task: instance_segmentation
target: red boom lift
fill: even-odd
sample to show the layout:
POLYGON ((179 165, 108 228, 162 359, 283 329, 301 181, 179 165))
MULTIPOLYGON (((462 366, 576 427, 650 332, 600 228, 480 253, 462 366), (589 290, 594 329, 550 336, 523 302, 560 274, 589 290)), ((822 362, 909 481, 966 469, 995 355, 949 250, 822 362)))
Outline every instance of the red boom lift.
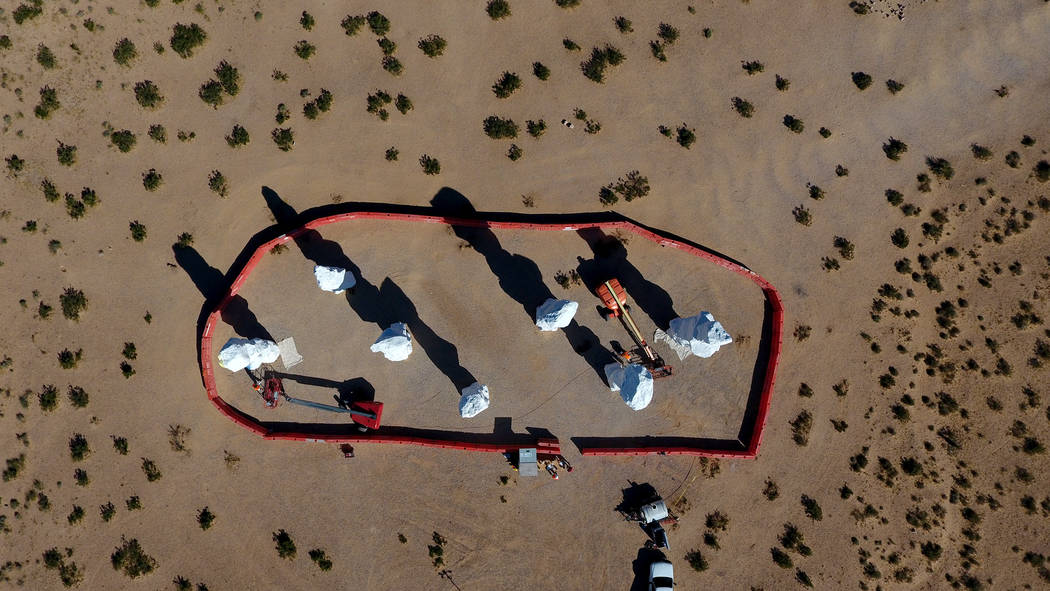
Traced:
POLYGON ((672 367, 665 364, 663 360, 647 343, 630 314, 626 302, 626 292, 617 279, 613 278, 602 283, 595 291, 610 315, 618 317, 636 345, 635 349, 624 353, 623 356, 627 363, 632 363, 642 365, 650 371, 654 378, 659 378, 671 376, 673 372, 672 367))

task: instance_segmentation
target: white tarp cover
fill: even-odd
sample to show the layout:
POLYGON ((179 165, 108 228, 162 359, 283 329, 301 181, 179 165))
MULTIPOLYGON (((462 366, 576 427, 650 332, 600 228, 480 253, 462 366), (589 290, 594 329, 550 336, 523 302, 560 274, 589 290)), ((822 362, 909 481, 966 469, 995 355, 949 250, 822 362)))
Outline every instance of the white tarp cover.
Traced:
POLYGON ((383 354, 385 358, 391 361, 402 361, 408 358, 412 351, 412 347, 411 336, 405 323, 394 323, 382 332, 380 336, 377 340, 369 349, 373 352, 378 352, 383 354))
POLYGON ((578 302, 567 300, 559 300, 550 298, 536 310, 536 326, 542 331, 555 331, 568 326, 571 322, 578 308, 578 302))
POLYGON ((663 341, 669 344, 682 360, 691 354, 703 358, 709 358, 723 346, 732 342, 732 338, 718 321, 714 320, 711 313, 704 311, 698 315, 686 318, 677 318, 671 321, 667 332, 658 331, 654 340, 663 341))
POLYGON ((281 351, 275 342, 258 338, 252 339, 230 338, 217 355, 219 365, 233 372, 241 371, 246 368, 252 370, 259 368, 262 364, 275 362, 281 351))
POLYGON ((342 293, 356 285, 356 279, 353 274, 341 268, 316 265, 314 269, 314 274, 319 288, 323 290, 338 294, 342 293))
POLYGON ((633 410, 642 410, 650 404, 653 394, 653 377, 650 371, 641 365, 631 364, 623 366, 618 363, 610 363, 604 367, 607 380, 612 391, 619 391, 624 402, 633 410))
POLYGON ((488 386, 476 382, 462 390, 459 406, 460 415, 464 418, 472 418, 488 408, 490 402, 488 386))

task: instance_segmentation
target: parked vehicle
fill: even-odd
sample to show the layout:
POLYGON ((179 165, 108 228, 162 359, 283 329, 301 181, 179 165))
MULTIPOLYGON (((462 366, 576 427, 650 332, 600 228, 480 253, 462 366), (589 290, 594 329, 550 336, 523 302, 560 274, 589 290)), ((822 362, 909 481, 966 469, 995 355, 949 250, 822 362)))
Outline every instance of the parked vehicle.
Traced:
POLYGON ((649 591, 671 591, 674 585, 673 576, 673 566, 670 562, 663 560, 652 562, 650 567, 649 584, 649 591))

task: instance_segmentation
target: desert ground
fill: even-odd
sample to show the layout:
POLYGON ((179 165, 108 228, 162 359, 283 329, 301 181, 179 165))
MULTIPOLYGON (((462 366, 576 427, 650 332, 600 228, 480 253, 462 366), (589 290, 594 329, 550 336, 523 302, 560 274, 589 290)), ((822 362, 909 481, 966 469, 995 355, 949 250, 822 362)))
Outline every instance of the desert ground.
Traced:
MULTIPOLYGON (((652 553, 642 531, 615 510, 630 482, 651 484, 680 517, 667 550, 679 589, 1037 589, 1050 585, 1050 503, 1046 445, 1050 442, 1050 309, 1050 155, 1050 4, 1043 1, 825 0, 356 2, 6 0, 0 8, 0 264, 0 460, 0 581, 13 588, 154 589, 644 589, 652 553), (207 400, 196 355, 202 310, 226 289, 224 275, 253 236, 280 221, 267 191, 295 212, 358 202, 426 207, 451 190, 478 211, 532 214, 613 211, 740 260, 780 289, 786 312, 783 355, 758 459, 728 461, 682 456, 582 457, 571 438, 595 435, 725 436, 736 430, 762 336, 760 292, 741 278, 634 238, 622 247, 638 273, 664 293, 678 316, 710 310, 738 340, 707 360, 671 360, 680 373, 658 384, 651 408, 631 413, 559 333, 540 334, 477 247, 446 227, 358 221, 322 228, 395 312, 395 295, 458 351, 460 367, 492 387, 493 407, 468 422, 455 413, 456 380, 421 350, 396 367, 366 350, 381 328, 342 297, 317 291, 309 258, 295 245, 267 256, 240 293, 273 336, 294 336, 305 361, 291 371, 338 382, 365 376, 387 406, 383 423, 477 433, 508 417, 513 430, 548 428, 576 469, 558 480, 521 478, 499 454, 358 443, 350 461, 334 445, 265 441, 221 416, 207 400), (635 170, 649 190, 616 192, 635 170)), ((553 295, 581 301, 577 319, 606 347, 626 333, 599 318, 586 285, 559 286, 555 278, 594 257, 581 235, 495 231, 502 250, 532 263, 553 295)), ((260 410, 244 375, 218 372, 219 391, 248 414, 286 413, 277 420, 318 420, 306 410, 260 410)), ((647 334, 669 310, 637 301, 647 334)), ((305 398, 324 401, 326 388, 291 382, 305 398)), ((223 323, 215 343, 239 332, 223 323)))

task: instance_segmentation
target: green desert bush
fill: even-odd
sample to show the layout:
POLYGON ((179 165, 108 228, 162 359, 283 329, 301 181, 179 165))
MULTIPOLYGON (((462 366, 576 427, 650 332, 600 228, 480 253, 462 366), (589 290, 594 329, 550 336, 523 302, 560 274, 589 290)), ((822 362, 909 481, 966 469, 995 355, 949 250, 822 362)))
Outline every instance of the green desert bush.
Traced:
POLYGON ((483 128, 486 135, 493 139, 516 138, 519 128, 517 124, 510 118, 503 118, 493 115, 486 118, 483 122, 483 128))
POLYGON ((214 70, 216 77, 224 92, 230 96, 236 96, 239 92, 239 86, 241 79, 238 69, 225 60, 222 60, 214 70))
POLYGON ((37 118, 44 119, 48 119, 54 111, 58 109, 61 105, 57 95, 57 91, 51 87, 46 85, 39 90, 40 100, 39 104, 34 108, 34 113, 37 118))
POLYGON ((84 509, 80 506, 74 505, 70 513, 67 517, 67 521, 70 525, 74 525, 80 523, 83 519, 85 513, 84 509))
POLYGON ((1005 163, 1010 167, 1015 169, 1019 167, 1021 161, 1021 157, 1019 153, 1011 150, 1006 154, 1005 159, 1005 163))
POLYGON ((129 223, 129 231, 134 241, 141 242, 147 238, 147 229, 145 225, 136 220, 129 223))
POLYGON ((136 494, 126 499, 126 508, 130 511, 139 510, 143 507, 140 499, 136 494))
POLYGON ((511 13, 510 3, 505 0, 489 0, 486 6, 486 11, 489 17, 493 20, 498 20, 509 17, 511 13))
POLYGON ((619 16, 614 18, 614 24, 619 32, 625 34, 630 33, 634 31, 632 21, 623 16, 619 16))
POLYGON ((77 321, 80 317, 80 313, 86 309, 89 301, 81 290, 70 287, 64 290, 60 297, 60 302, 63 314, 67 319, 77 321))
POLYGON ((145 80, 137 83, 134 87, 134 91, 137 102, 143 107, 149 109, 154 109, 160 106, 164 102, 164 97, 160 92, 158 87, 151 80, 145 80))
POLYGON ((173 31, 170 41, 171 48, 181 57, 185 59, 191 57, 195 49, 203 45, 207 39, 207 34, 198 24, 192 23, 188 25, 180 23, 173 25, 173 31))
POLYGON ((157 562, 143 550, 137 539, 128 540, 122 536, 120 544, 111 555, 111 564, 115 570, 122 572, 131 579, 151 573, 157 566, 157 562))
POLYGON ((228 185, 227 180, 221 172, 217 170, 213 170, 208 177, 208 183, 209 189, 217 194, 221 197, 226 197, 228 194, 228 185))
POLYGON ((57 356, 60 366, 64 369, 72 369, 76 367, 83 355, 82 349, 79 349, 75 352, 68 349, 64 349, 59 352, 57 356))
POLYGON ((905 85, 904 84, 892 79, 887 79, 886 84, 888 89, 892 94, 896 94, 903 90, 905 85))
POLYGON ((291 560, 296 557, 297 549, 295 544, 290 535, 283 529, 273 533, 272 537, 275 544, 275 548, 279 557, 291 560))
POLYGON ((778 91, 787 91, 790 86, 790 81, 787 79, 782 77, 778 74, 777 76, 776 74, 775 85, 778 91))
POLYGON ((245 128, 238 124, 235 124, 232 129, 230 134, 225 138, 229 146, 235 148, 249 144, 250 138, 249 134, 245 128))
POLYGON ((742 69, 749 75, 754 75, 760 73, 764 71, 764 65, 762 62, 755 60, 751 61, 742 61, 742 69))
POLYGON ((159 143, 166 143, 167 136, 165 126, 158 124, 154 124, 149 127, 148 136, 155 141, 159 143))
POLYGON ((135 134, 129 130, 125 129, 123 130, 115 131, 111 133, 110 138, 111 143, 122 153, 126 153, 133 149, 137 141, 135 134))
POLYGON ((141 467, 149 482, 154 482, 158 480, 162 477, 162 474, 154 462, 147 458, 142 458, 142 462, 141 467))
POLYGON ((597 83, 604 83, 606 67, 620 65, 626 58, 624 54, 617 48, 611 45, 607 44, 602 48, 593 48, 589 59, 581 63, 581 70, 585 77, 597 83))
POLYGON ((43 12, 43 4, 42 0, 29 0, 18 5, 14 10, 12 14, 13 19, 16 24, 20 25, 29 20, 39 17, 43 12))
POLYGON ((442 55, 447 46, 447 41, 440 35, 432 34, 420 39, 417 44, 418 48, 428 57, 435 58, 442 55))
POLYGON ((414 108, 412 101, 408 97, 403 94, 399 93, 394 102, 395 107, 400 113, 405 114, 414 108))
POLYGON ((863 72, 858 71, 851 74, 851 78, 853 82, 859 90, 865 90, 871 86, 873 80, 871 76, 863 72))
POLYGON ((385 36, 390 30, 391 24, 388 18, 378 11, 371 11, 366 16, 366 20, 372 33, 378 36, 385 36))
POLYGON ((530 135, 536 138, 540 137, 545 132, 547 127, 545 122, 542 118, 536 121, 528 120, 526 123, 527 130, 530 135))
POLYGON ((791 115, 784 115, 783 122, 784 126, 793 132, 798 134, 802 133, 804 129, 804 125, 803 121, 791 115))
POLYGON ((385 152, 385 159, 388 161, 398 161, 399 151, 396 147, 389 147, 385 152))
POLYGON ((523 156, 523 152, 520 147, 515 144, 511 144, 507 154, 508 158, 513 161, 517 161, 519 159, 523 156))
POLYGON ((699 550, 693 549, 685 555, 685 559, 693 570, 697 572, 701 572, 705 571, 709 568, 708 561, 704 558, 699 550))
POLYGON ((77 408, 83 408, 87 406, 89 402, 89 394, 82 387, 70 385, 67 392, 67 397, 72 405, 77 408))
POLYGON ((314 549, 309 551, 309 556, 312 561, 315 562, 322 571, 327 571, 331 570, 333 563, 328 557, 325 551, 321 549, 314 549))
POLYGON ((895 161, 899 161, 902 154, 908 151, 908 147, 906 143, 896 138, 890 137, 887 142, 883 144, 882 148, 887 158, 895 161))
POLYGON ((25 160, 17 156, 17 154, 12 154, 5 159, 9 172, 16 177, 25 167, 25 160))
POLYGON ((49 202, 54 202, 58 200, 60 196, 60 193, 52 181, 48 178, 44 178, 41 182, 41 189, 45 198, 49 202))
POLYGON ((57 158, 59 163, 65 166, 71 166, 76 162, 77 146, 64 144, 60 140, 56 152, 57 158))
POLYGON ((419 161, 424 173, 428 175, 435 175, 439 174, 441 170, 440 163, 437 159, 425 154, 420 157, 419 161))
POLYGON ((533 73, 536 78, 542 81, 548 80, 550 76, 550 69, 539 61, 533 63, 533 73))
POLYGON ((316 47, 307 40, 300 40, 293 48, 294 54, 304 60, 309 60, 316 52, 316 47))
POLYGON ((396 50, 397 46, 395 42, 385 37, 383 37, 379 39, 378 38, 377 42, 381 50, 384 55, 392 55, 396 50))
POLYGON ((804 226, 810 226, 812 223, 812 215, 810 211, 801 204, 792 210, 795 221, 804 226))
POLYGON ((945 180, 950 180, 954 175, 954 170, 949 161, 943 158, 933 157, 927 157, 926 162, 929 169, 933 174, 945 180))
POLYGON ((51 412, 57 408, 59 398, 57 388, 52 385, 44 385, 38 395, 38 402, 40 407, 43 412, 47 413, 51 412))
POLYGON ((206 506, 197 512, 197 522, 202 530, 208 530, 213 524, 215 520, 215 514, 210 511, 209 507, 206 506))
POLYGON ((381 64, 384 70, 395 76, 400 76, 404 70, 403 64, 394 56, 390 55, 391 56, 386 56, 381 60, 381 64))
POLYGON ((366 23, 366 18, 361 15, 351 16, 353 15, 347 15, 340 23, 344 31, 347 36, 355 36, 366 23))
POLYGON ((1040 160, 1033 169, 1033 174, 1039 182, 1045 182, 1050 181, 1050 163, 1046 160, 1040 160))
POLYGON ((695 129, 690 129, 684 123, 677 128, 677 139, 678 144, 687 149, 688 149, 695 143, 696 139, 695 129))
POLYGON ((79 433, 75 433, 68 442, 71 458, 74 462, 82 461, 91 451, 90 447, 85 437, 79 433))
POLYGON ((221 83, 215 80, 208 80, 199 87, 198 95, 202 101, 216 109, 223 103, 223 91, 221 83))
POLYGON ((280 150, 286 152, 290 151, 294 145, 294 134, 290 128, 275 128, 271 133, 271 138, 280 150))
POLYGON ((299 22, 303 29, 308 31, 312 30, 315 25, 315 20, 313 16, 306 11, 303 11, 300 18, 299 22))
POLYGON ((163 176, 155 169, 151 168, 142 174, 142 179, 143 187, 148 191, 152 192, 157 190, 163 183, 163 176))
POLYGON ((739 97, 734 97, 732 100, 732 105, 735 111, 741 116, 745 118, 752 118, 754 111, 754 106, 748 101, 739 97))
POLYGON ((191 247, 194 241, 193 234, 186 232, 178 234, 176 243, 172 247, 180 249, 191 247))
POLYGON ((505 70, 502 75, 492 87, 492 89, 497 98, 507 98, 516 90, 520 88, 522 84, 520 77, 513 73, 505 70))
POLYGON ((909 238, 907 232, 902 228, 897 228, 891 235, 891 243, 895 246, 902 249, 907 247, 909 243, 909 238))
POLYGON ((678 29, 671 25, 666 23, 660 23, 658 26, 657 35, 662 41, 668 45, 671 45, 675 43, 679 37, 679 33, 678 29))
POLYGON ((57 59, 52 50, 42 43, 38 45, 38 49, 36 55, 36 61, 45 69, 49 70, 57 67, 57 59))

